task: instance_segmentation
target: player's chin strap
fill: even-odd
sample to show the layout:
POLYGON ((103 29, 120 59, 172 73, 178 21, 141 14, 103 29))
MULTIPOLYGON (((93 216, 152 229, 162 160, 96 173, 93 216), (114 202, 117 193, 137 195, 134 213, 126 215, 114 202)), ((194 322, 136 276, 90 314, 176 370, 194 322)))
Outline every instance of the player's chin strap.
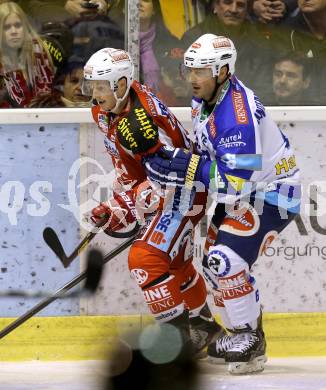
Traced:
POLYGON ((223 85, 229 78, 229 72, 221 83, 218 82, 218 76, 219 75, 215 76, 216 80, 216 82, 214 90, 211 95, 209 99, 206 101, 208 105, 210 105, 209 103, 216 97, 219 87, 223 85))
POLYGON ((126 88, 126 92, 120 99, 117 95, 116 91, 113 92, 113 94, 116 100, 116 103, 115 106, 109 111, 115 114, 119 114, 120 105, 123 101, 128 95, 130 90, 131 85, 130 85, 126 88))
POLYGON ((118 98, 116 92, 114 92, 114 96, 116 100, 116 103, 114 107, 110 110, 109 110, 110 112, 115 114, 119 114, 120 110, 120 105, 122 102, 127 96, 129 92, 129 88, 125 93, 122 98, 118 98))

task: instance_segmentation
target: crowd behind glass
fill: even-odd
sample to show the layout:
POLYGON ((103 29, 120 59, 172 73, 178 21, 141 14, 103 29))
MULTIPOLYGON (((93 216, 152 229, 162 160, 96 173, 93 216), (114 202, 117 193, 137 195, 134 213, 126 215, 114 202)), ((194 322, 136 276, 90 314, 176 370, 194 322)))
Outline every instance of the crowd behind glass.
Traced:
MULTIPOLYGON (((146 84, 170 106, 189 106, 191 96, 189 86, 182 78, 179 71, 184 52, 195 39, 205 33, 228 36, 233 40, 238 52, 236 74, 239 79, 252 88, 265 105, 326 105, 326 0, 160 0, 140 0, 140 81, 146 84)), ((83 66, 91 54, 103 47, 124 48, 125 20, 124 1, 90 0, 26 0, 8 1, 0 0, 0 108, 52 107, 86 107, 91 105, 91 98, 81 94, 81 83, 83 76, 83 66)))

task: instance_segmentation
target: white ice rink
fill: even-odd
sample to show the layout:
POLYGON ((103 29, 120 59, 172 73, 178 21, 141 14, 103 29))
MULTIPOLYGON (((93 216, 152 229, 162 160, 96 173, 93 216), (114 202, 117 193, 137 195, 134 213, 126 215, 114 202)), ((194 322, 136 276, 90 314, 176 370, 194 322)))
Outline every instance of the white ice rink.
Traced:
MULTIPOLYGON (((326 390, 326 357, 310 358, 270 359, 263 373, 255 375, 249 375, 233 377, 228 374, 223 366, 214 366, 204 361, 200 361, 201 377, 201 384, 199 390, 322 390, 326 390)), ((105 375, 103 362, 92 361, 52 362, 37 362, 11 363, 0 363, 0 390, 101 390, 101 381, 105 375)))

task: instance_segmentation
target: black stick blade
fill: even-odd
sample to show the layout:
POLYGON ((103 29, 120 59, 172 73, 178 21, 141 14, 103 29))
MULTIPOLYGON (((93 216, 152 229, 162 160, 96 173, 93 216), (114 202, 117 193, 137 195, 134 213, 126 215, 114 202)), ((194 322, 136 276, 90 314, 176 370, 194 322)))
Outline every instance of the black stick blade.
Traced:
POLYGON ((52 228, 48 227, 46 228, 45 228, 43 232, 43 236, 44 240, 49 247, 56 255, 58 257, 65 267, 67 266, 66 261, 67 261, 67 257, 65 253, 61 243, 56 233, 52 228))
POLYGON ((87 291, 94 294, 100 282, 102 274, 104 263, 103 257, 102 253, 98 250, 96 249, 92 249, 88 254, 87 260, 86 279, 85 285, 84 287, 87 291))

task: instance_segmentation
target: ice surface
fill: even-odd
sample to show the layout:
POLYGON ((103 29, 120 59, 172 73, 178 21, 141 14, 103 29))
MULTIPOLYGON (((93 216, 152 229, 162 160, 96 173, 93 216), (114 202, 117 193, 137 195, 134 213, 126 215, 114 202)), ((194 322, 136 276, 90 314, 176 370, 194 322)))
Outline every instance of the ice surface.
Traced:
MULTIPOLYGON (((264 372, 256 375, 231 376, 223 365, 212 365, 204 361, 200 361, 200 390, 326 390, 326 357, 314 358, 289 358, 269 359, 264 372)), ((5 362, 0 362, 0 390, 101 390, 101 384, 105 376, 107 364, 103 362, 90 361, 42 362, 35 361, 31 362, 21 362, 17 363, 5 362)))

